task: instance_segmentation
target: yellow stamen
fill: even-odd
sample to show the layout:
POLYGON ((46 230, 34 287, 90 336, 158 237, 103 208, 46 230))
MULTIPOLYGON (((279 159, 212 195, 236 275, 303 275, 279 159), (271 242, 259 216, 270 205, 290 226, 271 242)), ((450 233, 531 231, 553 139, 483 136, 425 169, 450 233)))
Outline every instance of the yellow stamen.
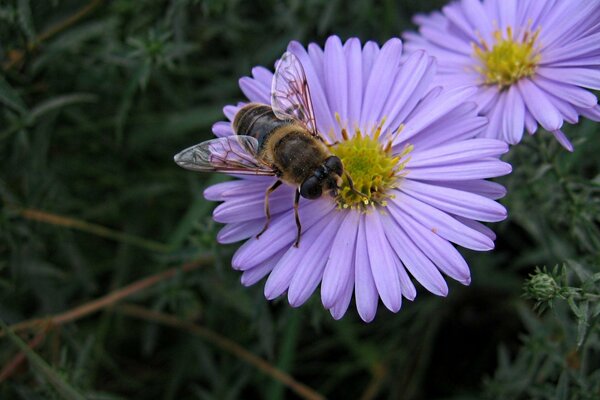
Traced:
POLYGON ((495 42, 491 48, 485 40, 481 39, 479 44, 473 43, 473 49, 475 58, 479 60, 481 64, 476 66, 475 70, 480 73, 483 79, 483 83, 487 85, 498 85, 500 89, 505 89, 519 80, 533 75, 540 61, 541 57, 536 42, 539 35, 539 29, 532 34, 528 29, 523 34, 521 40, 515 37, 512 27, 507 27, 505 38, 500 30, 493 31, 493 35, 495 42))

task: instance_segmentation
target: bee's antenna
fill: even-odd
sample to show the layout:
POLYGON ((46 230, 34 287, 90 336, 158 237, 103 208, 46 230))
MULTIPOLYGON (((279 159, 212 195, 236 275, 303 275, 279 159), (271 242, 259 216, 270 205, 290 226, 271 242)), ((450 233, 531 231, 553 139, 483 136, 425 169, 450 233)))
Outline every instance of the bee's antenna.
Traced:
POLYGON ((364 198, 366 202, 367 200, 368 202, 368 196, 365 194, 355 189, 352 178, 351 177, 346 170, 345 172, 344 170, 344 174, 348 180, 349 188, 350 186, 350 191, 364 198))

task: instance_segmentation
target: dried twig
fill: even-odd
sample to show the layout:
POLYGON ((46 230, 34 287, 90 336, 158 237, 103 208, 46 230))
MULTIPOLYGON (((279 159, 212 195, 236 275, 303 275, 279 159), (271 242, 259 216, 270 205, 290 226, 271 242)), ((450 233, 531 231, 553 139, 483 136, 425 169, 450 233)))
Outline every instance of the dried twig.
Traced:
POLYGON ((129 304, 125 304, 118 307, 117 311, 125 315, 159 323, 187 331, 200 337, 223 350, 228 352, 252 365, 273 378, 279 381, 304 399, 315 400, 323 400, 324 397, 313 389, 297 381, 293 377, 273 366, 263 359, 253 354, 235 342, 222 336, 217 333, 206 328, 185 320, 163 313, 158 312, 134 305, 129 304))

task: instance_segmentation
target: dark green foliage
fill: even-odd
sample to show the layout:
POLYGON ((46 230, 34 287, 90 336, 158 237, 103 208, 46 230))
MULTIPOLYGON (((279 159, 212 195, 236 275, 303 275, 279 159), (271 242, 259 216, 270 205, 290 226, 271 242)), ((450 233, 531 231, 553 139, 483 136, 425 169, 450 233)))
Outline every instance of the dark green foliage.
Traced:
MULTIPOLYGON (((222 119, 222 107, 243 99, 236 82, 256 65, 271 66, 291 39, 322 43, 330 33, 383 41, 409 28, 412 14, 441 7, 445 1, 303 1, 173 0, 53 1, 11 0, 0 2, 0 317, 9 324, 64 311, 94 299, 134 281, 206 255, 215 261, 193 272, 182 273, 128 299, 137 304, 199 323, 263 358, 329 398, 444 399, 592 399, 600 397, 600 340, 598 336, 600 249, 600 128, 587 120, 566 130, 577 150, 569 155, 546 132, 526 139, 505 158, 514 165, 514 174, 500 180, 510 192, 502 201, 510 211, 508 220, 493 227, 498 233, 497 250, 483 254, 464 251, 474 276, 470 287, 453 284, 446 300, 420 291, 415 303, 407 302, 397 316, 381 309, 374 323, 362 324, 352 309, 341 322, 334 322, 316 297, 300 309, 291 309, 284 301, 266 302, 261 284, 245 289, 229 266, 235 246, 220 246, 214 241, 219 226, 210 219, 214 204, 202 200, 202 189, 222 178, 185 172, 174 165, 172 155, 187 146, 211 137, 211 123, 222 119), (114 232, 87 225, 78 230, 25 218, 22 208, 39 210, 110 227, 114 232), (537 279, 554 289, 526 286, 533 299, 524 299, 522 286, 536 267, 547 266, 546 276, 537 279), (75 21, 67 20, 87 5, 90 9, 75 21), (540 314, 532 311, 537 301, 547 310, 540 314)), ((34 351, 42 358, 18 368, 0 387, 0 399, 63 398, 65 392, 81 393, 88 399, 183 399, 294 398, 294 394, 253 366, 188 332, 133 318, 112 307, 52 329, 34 351)), ((0 359, 5 366, 18 352, 14 340, 0 337, 0 359)))

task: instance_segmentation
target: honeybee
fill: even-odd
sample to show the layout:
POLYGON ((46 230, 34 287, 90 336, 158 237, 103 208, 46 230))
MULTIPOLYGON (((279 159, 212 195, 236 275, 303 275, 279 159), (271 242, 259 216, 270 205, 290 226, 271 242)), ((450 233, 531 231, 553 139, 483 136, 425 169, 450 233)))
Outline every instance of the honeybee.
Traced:
POLYGON ((250 103, 242 107, 236 114, 232 126, 236 135, 209 140, 186 149, 175 156, 174 161, 180 166, 191 171, 227 173, 241 175, 277 176, 277 180, 265 193, 265 209, 266 221, 264 227, 255 237, 259 238, 267 229, 271 218, 269 208, 269 195, 284 183, 296 187, 294 203, 294 212, 297 229, 297 236, 294 246, 298 248, 302 230, 298 210, 300 197, 308 199, 318 199, 325 191, 335 197, 342 183, 342 175, 346 176, 351 190, 363 196, 353 188, 351 177, 345 172, 341 159, 331 154, 327 143, 318 131, 307 79, 301 63, 293 53, 287 51, 279 61, 272 81, 271 94, 271 105, 250 103))

